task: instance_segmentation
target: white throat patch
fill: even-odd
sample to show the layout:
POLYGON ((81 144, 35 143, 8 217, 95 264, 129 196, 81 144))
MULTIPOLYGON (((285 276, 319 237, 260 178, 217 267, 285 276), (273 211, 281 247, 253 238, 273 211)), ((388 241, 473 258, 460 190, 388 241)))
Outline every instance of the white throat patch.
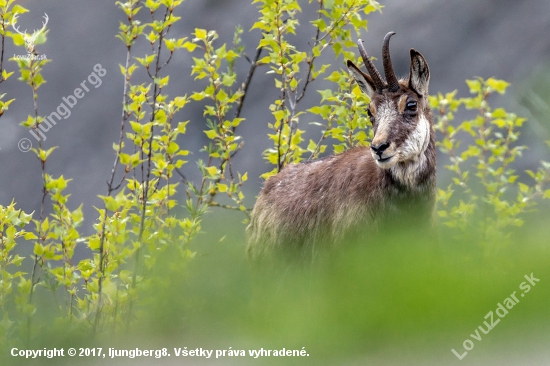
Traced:
POLYGON ((417 160, 420 155, 425 151, 428 145, 430 138, 430 124, 426 117, 421 115, 415 129, 410 135, 401 147, 402 161, 417 160))
POLYGON ((400 148, 399 150, 400 162, 392 167, 391 170, 393 177, 401 183, 410 187, 415 187, 417 184, 416 180, 420 171, 424 169, 427 163, 427 159, 424 154, 428 146, 430 139, 430 124, 425 116, 421 116, 414 130, 400 148))

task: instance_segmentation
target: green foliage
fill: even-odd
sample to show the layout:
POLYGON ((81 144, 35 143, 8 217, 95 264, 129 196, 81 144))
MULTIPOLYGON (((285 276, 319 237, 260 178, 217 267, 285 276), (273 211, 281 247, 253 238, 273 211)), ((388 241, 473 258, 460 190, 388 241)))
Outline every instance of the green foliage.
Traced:
POLYGON ((331 138, 338 142, 331 144, 335 153, 340 153, 354 146, 368 146, 368 139, 372 138, 372 132, 368 118, 362 113, 366 108, 369 102, 368 97, 354 84, 350 85, 348 71, 340 70, 332 73, 326 79, 336 84, 338 89, 334 91, 331 89, 321 90, 317 91, 321 94, 321 105, 312 107, 308 111, 319 116, 322 120, 326 121, 326 127, 323 131, 320 140, 316 143, 310 140, 307 150, 311 153, 311 158, 317 158, 319 154, 324 152, 328 146, 324 143, 327 138, 331 138))
POLYGON ((15 321, 24 317, 32 312, 35 308, 30 304, 28 304, 26 296, 29 286, 27 286, 28 281, 25 277, 26 273, 14 268, 20 268, 24 258, 18 254, 13 253, 16 247, 18 241, 36 239, 35 234, 25 230, 25 226, 31 222, 32 215, 15 208, 15 203, 13 202, 8 206, 0 206, 0 308, 2 311, 2 318, 0 321, 0 342, 3 344, 9 344, 8 340, 18 334, 20 324, 15 321), (17 290, 13 300, 12 298, 14 286, 17 290), (14 300, 17 305, 14 310, 13 304, 9 303, 14 300))
MULTIPOLYGON (((4 50, 6 37, 12 37, 14 36, 12 32, 8 30, 8 26, 13 26, 17 19, 16 14, 23 13, 28 10, 19 5, 13 5, 15 0, 0 1, 0 31, 1 49, 4 50)), ((0 83, 1 83, 8 79, 14 72, 8 72, 4 67, 4 55, 2 51, 0 58, 0 83)), ((9 106, 15 99, 3 100, 7 93, 4 93, 0 95, 0 117, 7 111, 9 106)))
MULTIPOLYGON (((52 323, 89 333, 119 332, 152 319, 147 309, 156 309, 171 295, 183 272, 187 277, 199 260, 193 246, 203 229, 203 220, 216 206, 247 221, 248 214, 243 189, 249 174, 232 168, 244 141, 238 132, 246 122, 240 115, 256 68, 262 68, 274 76, 274 87, 280 93, 266 112, 272 146, 264 151, 264 157, 274 168, 262 175, 266 179, 290 163, 316 158, 327 152, 339 153, 356 145, 367 145, 373 133, 363 112, 369 100, 353 82, 344 67, 318 63, 319 56, 331 50, 340 65, 344 59, 356 60, 355 38, 366 29, 366 15, 382 7, 374 0, 310 0, 310 7, 316 4, 312 19, 303 27, 297 20, 302 8, 296 0, 254 0, 260 15, 252 28, 259 36, 255 59, 249 60, 241 41, 243 29, 237 25, 231 44, 220 42, 217 31, 197 28, 190 37, 170 38, 172 26, 181 20, 174 12, 182 6, 183 0, 130 0, 116 2, 124 19, 116 36, 127 51, 125 63, 119 66, 124 87, 119 139, 113 143, 114 157, 113 168, 99 206, 92 236, 83 236, 78 230, 85 224, 81 205, 74 209, 65 190, 71 179, 50 176, 47 167, 56 147, 46 147, 41 140, 34 149, 42 176, 42 200, 39 213, 27 214, 11 205, 0 207, 0 307, 3 313, 0 325, 0 344, 15 343, 36 337, 41 331, 40 322, 48 313, 40 299, 53 299, 55 311, 52 323), (189 54, 193 60, 191 75, 195 78, 184 95, 169 96, 166 89, 174 80, 168 69, 175 53, 189 54), (207 140, 201 156, 188 164, 190 152, 185 145, 189 123, 201 124, 207 140), (319 104, 305 107, 300 102, 319 77, 329 82, 331 87, 319 91, 319 104), (306 129, 298 123, 306 114, 321 131, 319 138, 305 140, 306 129), (186 120, 184 107, 195 102, 203 108, 203 119, 186 120), (314 34, 307 50, 295 46, 296 34, 314 34), (236 63, 246 60, 251 64, 246 79, 236 73, 236 63), (77 262, 73 254, 79 245, 92 254, 77 262), (15 249, 26 242, 32 248, 26 258, 15 249), (201 173, 197 183, 188 179, 191 168, 201 173), (150 295, 158 290, 167 296, 163 300, 150 295), (137 17, 145 14, 150 21, 143 24, 137 17), (135 56, 135 48, 151 50, 135 56)), ((494 79, 467 80, 472 97, 458 99, 455 92, 429 98, 437 118, 436 129, 442 136, 437 146, 450 160, 446 168, 454 175, 450 184, 438 194, 441 221, 459 234, 478 235, 478 241, 494 243, 510 234, 510 227, 522 226, 524 214, 535 208, 540 199, 549 199, 550 164, 544 161, 540 169, 519 175, 512 167, 525 148, 516 144, 525 120, 501 108, 490 108, 488 98, 495 93, 505 93, 508 83, 494 79), (453 117, 461 107, 471 111, 475 117, 457 124, 453 117)), ((19 80, 30 87, 33 97, 23 127, 35 130, 48 121, 39 112, 38 90, 45 82, 41 72, 49 61, 38 57, 13 58, 20 75, 19 80)), ((26 9, 10 0, 0 2, 0 36, 12 38, 15 47, 26 47, 25 36, 8 30, 26 9)), ((33 47, 46 42, 47 28, 36 33, 33 47)), ((12 100, 0 101, 0 116, 7 110, 12 100)), ((11 76, 0 59, 2 82, 11 76)), ((194 294, 220 287, 209 283, 200 291, 191 289, 194 294)), ((315 317, 323 318, 324 305, 315 307, 315 317)), ((210 237, 199 244, 210 244, 218 240, 210 237)), ((335 287, 321 279, 317 286, 335 287)), ((252 309, 260 319, 265 313, 252 309)), ((357 309, 364 300, 355 298, 357 309)), ((327 309, 343 310, 338 304, 327 309)), ((35 47, 28 54, 39 55, 35 47)), ((189 288, 197 283, 182 283, 189 288)))
POLYGON ((94 319, 94 330, 127 328, 133 317, 132 308, 137 299, 137 287, 147 285, 148 279, 140 276, 141 272, 155 265, 155 253, 164 251, 174 238, 180 238, 179 253, 182 257, 190 255, 187 245, 200 229, 200 214, 184 219, 175 214, 177 189, 180 184, 174 177, 186 162, 183 158, 188 155, 188 151, 179 146, 178 136, 185 134, 188 121, 178 121, 176 116, 189 101, 185 95, 171 98, 162 91, 170 82, 169 75, 163 76, 164 70, 169 64, 175 51, 190 48, 186 38, 176 39, 168 38, 171 26, 180 19, 172 13, 182 1, 159 2, 148 1, 143 4, 138 1, 116 2, 127 16, 127 24, 121 23, 117 36, 127 48, 126 65, 119 65, 125 81, 125 90, 120 141, 113 145, 116 155, 107 195, 101 197, 105 206, 99 210, 100 219, 96 226, 97 234, 87 238, 89 248, 95 253, 92 260, 85 259, 81 264, 86 273, 84 285, 89 294, 79 304, 84 317, 94 319), (151 53, 135 58, 138 63, 131 63, 132 48, 139 40, 151 45, 151 53), (135 17, 143 7, 150 12, 153 21, 142 25, 135 17), (140 73, 145 74, 151 82, 133 85, 132 78, 140 73), (119 165, 125 168, 119 183, 115 185, 116 169, 119 165), (130 130, 122 134, 127 123, 130 130))
MULTIPOLYGON (((346 71, 325 78, 334 83, 338 91, 333 94, 332 89, 321 93, 323 98, 335 104, 331 107, 321 105, 308 109, 310 113, 318 114, 327 120, 328 125, 317 143, 311 141, 304 147, 304 130, 299 128, 299 119, 306 111, 300 110, 299 104, 311 82, 326 74, 329 64, 320 65, 316 64, 317 58, 328 49, 332 49, 337 57, 355 59, 355 52, 351 51, 355 46, 351 32, 353 29, 356 35, 366 28, 367 22, 361 17, 382 7, 374 0, 360 0, 318 1, 317 18, 310 21, 315 36, 308 50, 299 50, 291 41, 291 35, 295 35, 300 26, 296 15, 302 10, 297 1, 287 0, 254 0, 259 7, 260 16, 252 29, 261 29, 263 37, 258 46, 269 53, 257 62, 269 66, 271 73, 276 75, 274 81, 276 90, 280 90, 280 97, 269 106, 274 120, 267 125, 274 131, 269 135, 274 147, 264 150, 264 158, 276 167, 261 176, 265 179, 275 174, 287 164, 302 161, 304 153, 311 152, 310 157, 316 157, 327 148, 322 143, 327 136, 331 135, 342 142, 360 142, 366 138, 365 131, 355 136, 352 130, 360 126, 365 126, 364 119, 360 124, 347 107, 356 105, 357 93, 349 94, 349 78, 346 71), (342 124, 334 127, 336 115, 342 124), (346 117, 352 117, 353 122, 346 121, 346 117)), ((335 146, 335 151, 341 152, 345 144, 335 146)))
POLYGON ((219 193, 224 193, 234 202, 235 206, 223 206, 247 213, 246 208, 243 204, 244 195, 242 191, 242 185, 247 179, 247 173, 234 175, 232 167, 232 159, 243 146, 240 136, 235 134, 236 130, 244 119, 239 116, 237 111, 232 117, 229 112, 234 108, 238 111, 243 102, 244 92, 242 88, 236 89, 237 75, 234 69, 235 63, 242 54, 244 49, 240 44, 241 40, 242 29, 237 27, 234 35, 232 49, 227 49, 226 43, 215 49, 214 43, 218 37, 217 32, 196 29, 193 41, 197 45, 190 50, 199 49, 203 54, 201 58, 193 58, 194 62, 192 73, 196 80, 208 79, 206 87, 199 92, 194 92, 190 98, 196 101, 206 102, 204 110, 207 128, 204 132, 210 141, 203 149, 208 155, 207 163, 198 159, 198 165, 203 177, 200 188, 188 182, 188 195, 192 194, 195 198, 195 205, 189 212, 203 212, 207 206, 220 206, 213 198, 219 193))
POLYGON ((438 195, 439 205, 439 216, 445 225, 460 229, 460 235, 464 235, 466 229, 471 230, 473 222, 477 223, 475 234, 488 240, 496 238, 503 239, 509 236, 511 227, 524 225, 523 216, 537 205, 537 199, 550 197, 550 189, 545 189, 550 181, 550 163, 542 161, 537 173, 530 170, 524 171, 532 182, 524 181, 512 166, 517 159, 527 147, 517 144, 520 134, 520 129, 527 120, 500 108, 492 108, 489 104, 489 97, 496 92, 504 95, 509 84, 503 80, 480 78, 466 81, 473 96, 467 98, 456 98, 456 91, 449 93, 430 97, 430 103, 433 110, 438 112, 435 128, 443 136, 437 143, 441 152, 448 156, 449 164, 444 167, 454 174, 451 183, 444 189, 439 189, 438 195), (476 111, 476 115, 471 119, 454 124, 455 115, 460 108, 476 111))
MULTIPOLYGON (((28 336, 31 320, 37 309, 33 301, 37 285, 46 288, 55 295, 62 290, 66 293, 66 301, 57 302, 59 312, 64 318, 73 319, 73 307, 78 287, 80 276, 72 262, 74 251, 80 236, 77 229, 83 222, 81 207, 73 211, 67 208, 68 195, 63 193, 69 181, 62 176, 55 178, 46 173, 47 160, 57 147, 45 148, 40 140, 37 147, 31 149, 36 156, 41 168, 42 178, 42 202, 39 217, 32 220, 35 226, 34 233, 25 234, 24 239, 34 240, 32 256, 33 262, 31 275, 22 276, 18 287, 19 295, 14 299, 20 314, 13 328, 19 332, 13 334, 21 337, 28 336), (44 215, 48 195, 51 200, 52 213, 49 218, 44 215), (27 327, 22 326, 26 322, 27 327)), ((24 57, 15 57, 10 60, 16 63, 20 73, 19 80, 30 87, 33 95, 32 112, 21 125, 30 129, 38 129, 45 121, 45 117, 39 115, 38 89, 46 82, 41 73, 49 60, 38 56, 36 46, 46 42, 47 30, 44 25, 42 29, 35 31, 31 34, 16 33, 5 31, 5 35, 12 38, 15 46, 24 47, 28 54, 24 57)), ((11 10, 10 24, 14 26, 18 14, 28 11, 20 6, 14 6, 11 10)), ((13 2, 9 1, 4 5, 5 17, 7 13, 6 8, 13 2)), ((3 74, 8 75, 4 69, 3 74)))

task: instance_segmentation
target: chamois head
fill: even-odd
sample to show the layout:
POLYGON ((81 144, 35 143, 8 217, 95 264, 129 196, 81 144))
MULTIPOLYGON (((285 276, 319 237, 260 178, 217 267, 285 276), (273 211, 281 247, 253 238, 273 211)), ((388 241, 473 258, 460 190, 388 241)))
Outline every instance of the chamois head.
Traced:
POLYGON ((432 128, 428 99, 429 70, 427 62, 421 54, 414 49, 410 49, 411 65, 408 79, 398 80, 392 66, 389 49, 389 41, 394 32, 390 32, 385 35, 382 52, 384 73, 387 81, 383 80, 364 48, 361 40, 358 41, 359 50, 369 74, 362 72, 352 61, 348 60, 347 65, 350 72, 363 92, 369 96, 370 102, 367 112, 373 125, 374 137, 371 144, 371 153, 377 165, 384 169, 390 169, 398 164, 415 163, 428 147, 432 128))

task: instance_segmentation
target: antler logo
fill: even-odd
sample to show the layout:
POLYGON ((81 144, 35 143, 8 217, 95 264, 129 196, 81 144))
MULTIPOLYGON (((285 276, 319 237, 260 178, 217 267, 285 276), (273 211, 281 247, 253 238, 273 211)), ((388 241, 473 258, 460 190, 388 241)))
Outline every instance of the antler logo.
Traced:
MULTIPOLYGON (((35 31, 29 34, 28 34, 26 29, 22 32, 13 24, 13 28, 22 36, 25 43, 26 51, 27 49, 28 54, 35 54, 35 44, 38 37, 43 34, 46 29, 47 24, 49 19, 47 14, 43 15, 44 21, 41 29, 35 31)), ((13 23, 15 23, 19 14, 16 13, 13 18, 13 23)))

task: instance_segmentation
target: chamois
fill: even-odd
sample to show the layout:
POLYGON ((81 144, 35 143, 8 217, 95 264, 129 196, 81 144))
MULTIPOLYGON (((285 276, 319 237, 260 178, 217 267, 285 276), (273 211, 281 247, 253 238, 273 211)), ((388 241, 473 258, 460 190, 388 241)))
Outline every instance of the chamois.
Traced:
POLYGON ((303 257, 314 255, 320 247, 341 244, 359 233, 374 241, 373 235, 384 237, 384 231, 394 230, 406 223, 409 227, 430 226, 435 206, 436 182, 436 150, 432 116, 428 101, 429 67, 423 56, 414 49, 410 50, 410 73, 407 79, 398 80, 392 66, 388 43, 395 32, 389 32, 384 39, 382 52, 385 82, 364 49, 361 39, 357 42, 360 54, 368 71, 368 75, 360 70, 352 61, 347 60, 347 68, 360 88, 371 99, 367 112, 371 122, 374 134, 370 147, 354 147, 340 154, 330 156, 309 162, 288 165, 266 181, 251 214, 251 221, 247 229, 247 253, 250 258, 256 258, 279 250, 303 257))

